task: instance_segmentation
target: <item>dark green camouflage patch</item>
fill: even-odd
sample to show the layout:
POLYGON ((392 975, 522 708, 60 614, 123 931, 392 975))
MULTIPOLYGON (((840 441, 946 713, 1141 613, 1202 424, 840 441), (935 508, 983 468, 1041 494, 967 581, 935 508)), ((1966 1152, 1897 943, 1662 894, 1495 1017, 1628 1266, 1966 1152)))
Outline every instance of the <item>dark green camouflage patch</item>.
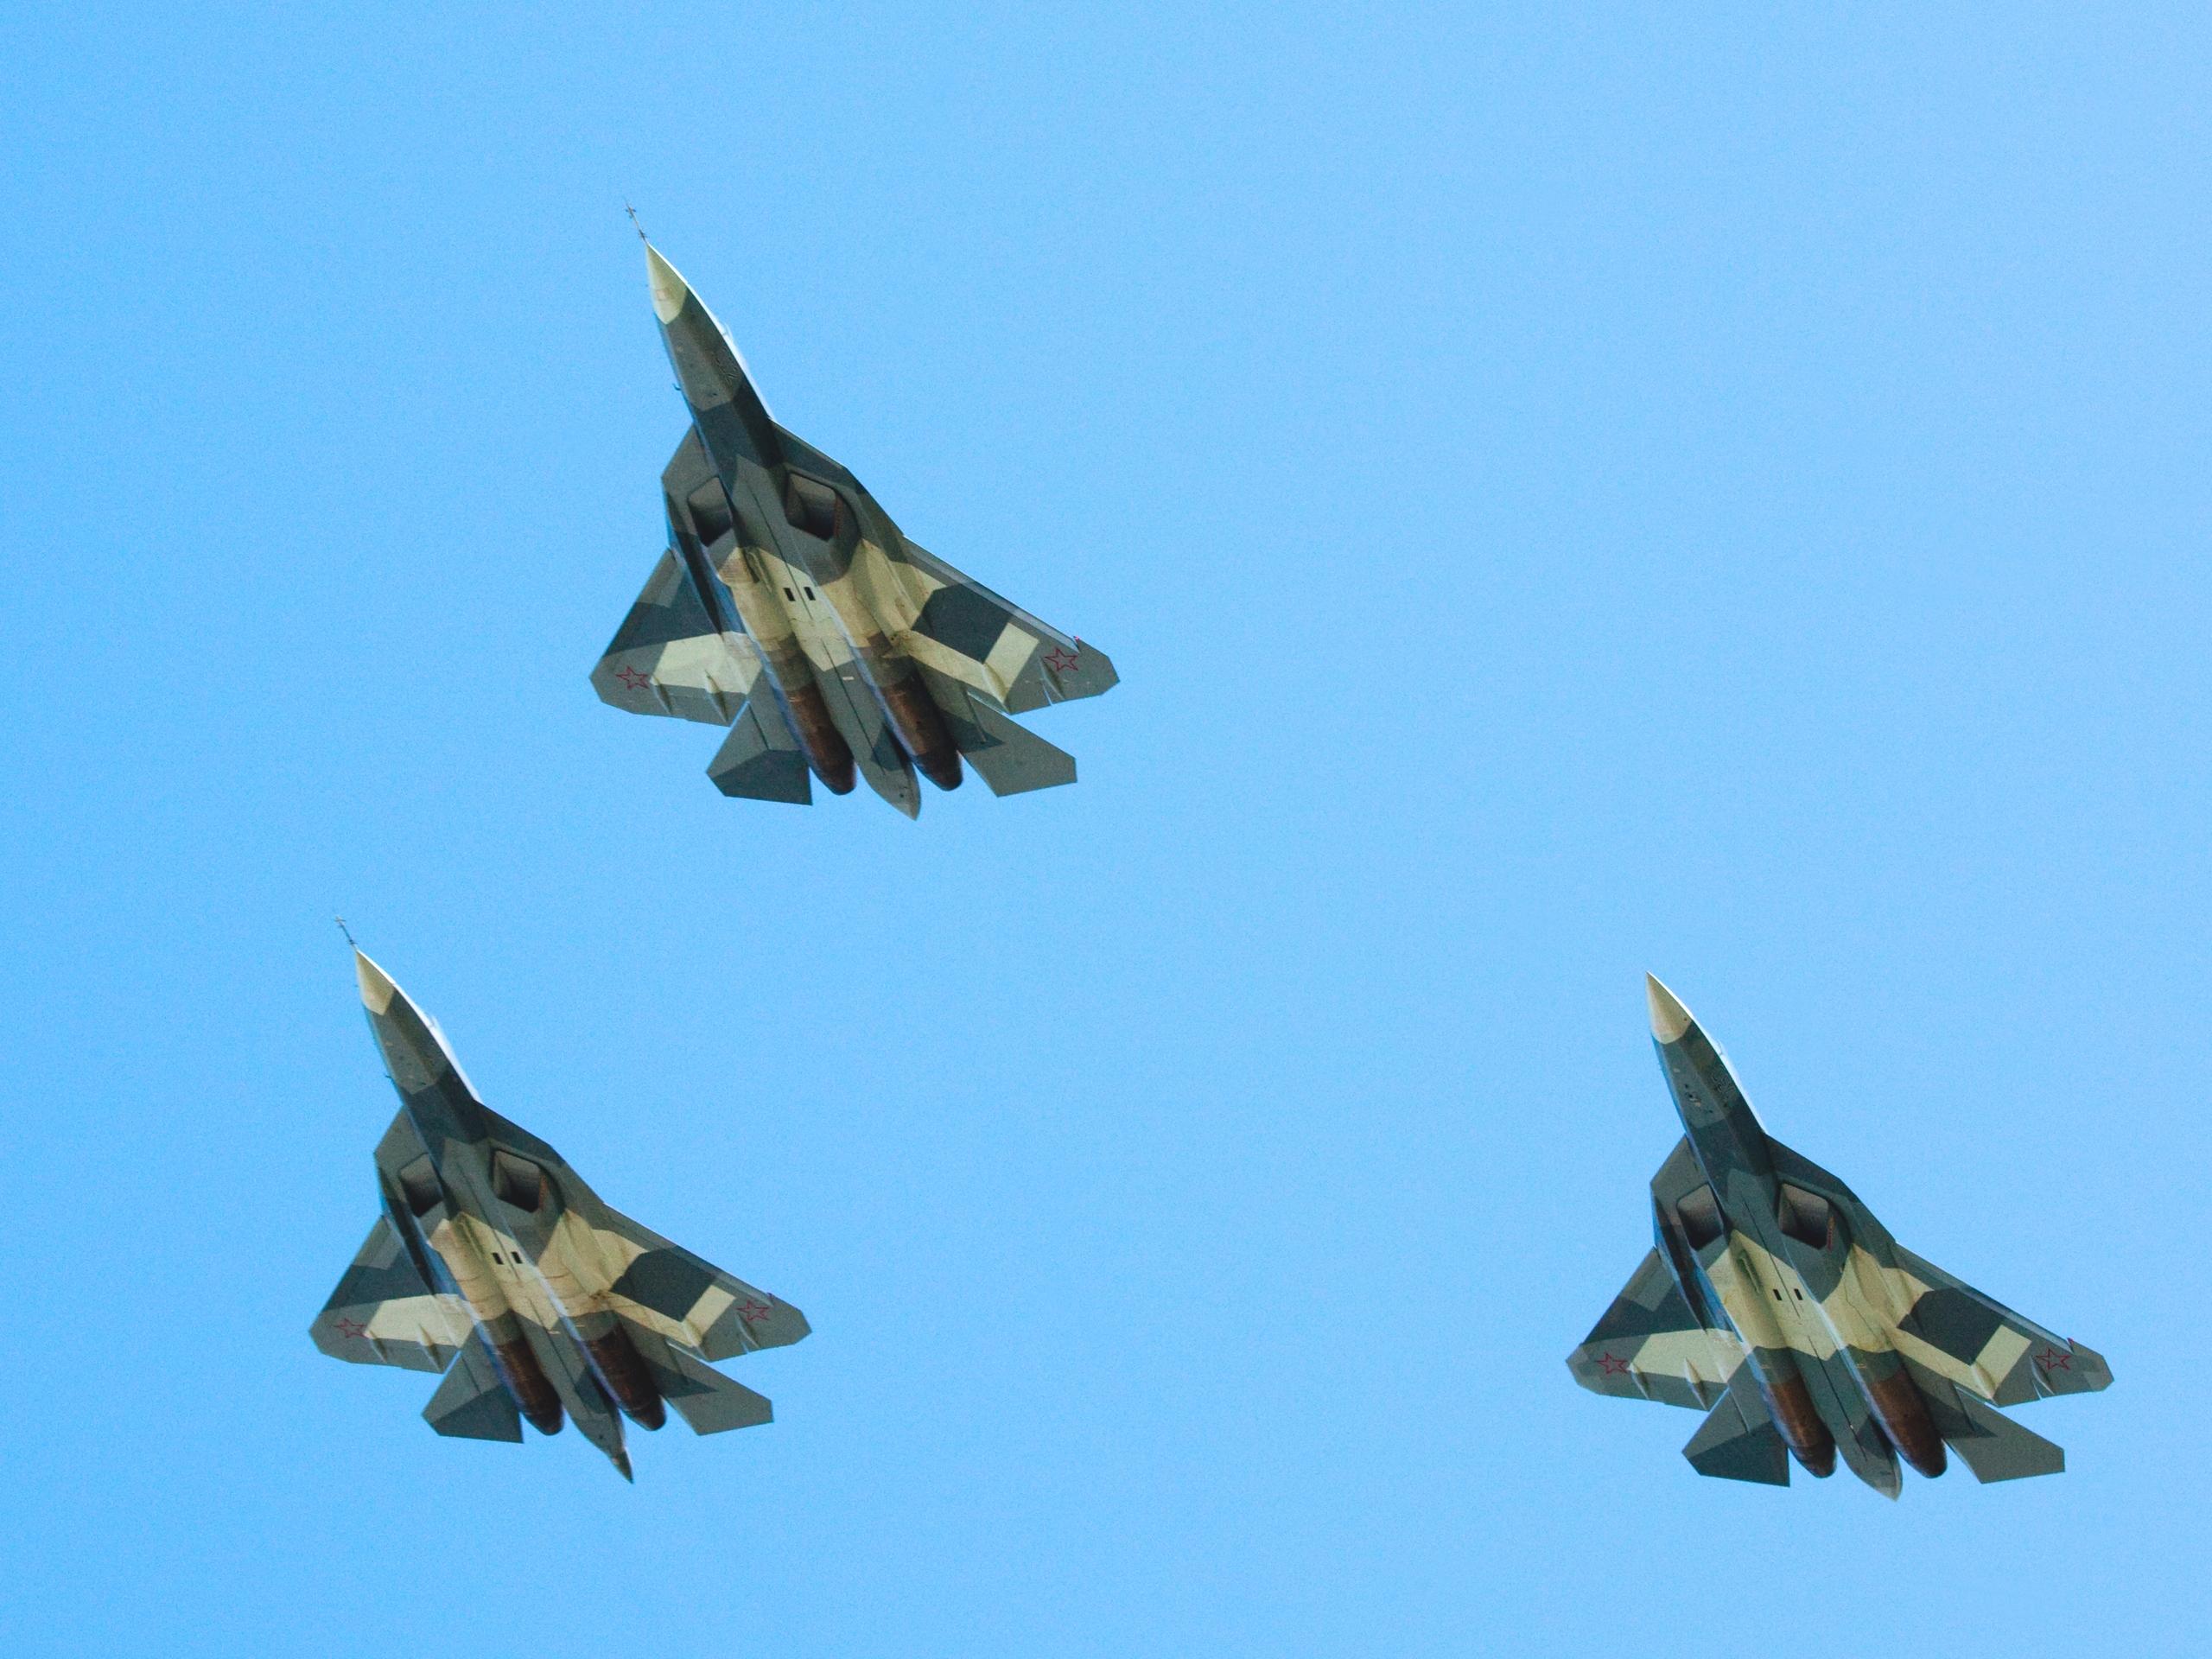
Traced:
POLYGON ((973 588, 956 585, 940 588, 930 596, 915 621, 915 631, 976 662, 986 662, 1007 623, 1007 613, 997 604, 973 588))
POLYGON ((612 1292, 677 1321, 683 1320, 714 1280, 712 1274, 696 1259, 684 1251, 672 1249, 650 1251, 638 1257, 612 1287, 612 1292))
POLYGON ((2004 1323, 1999 1314, 1989 1306, 1958 1288, 1945 1287, 1934 1288, 1921 1296, 1900 1324, 1900 1328, 1916 1334, 1944 1352, 1967 1363, 1974 1360, 2004 1323))

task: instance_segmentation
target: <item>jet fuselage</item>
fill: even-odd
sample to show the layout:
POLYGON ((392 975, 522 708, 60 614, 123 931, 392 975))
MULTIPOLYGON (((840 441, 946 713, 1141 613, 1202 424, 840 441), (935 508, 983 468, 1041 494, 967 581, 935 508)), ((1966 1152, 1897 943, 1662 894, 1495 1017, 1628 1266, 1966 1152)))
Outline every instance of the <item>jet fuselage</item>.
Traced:
POLYGON ((716 1434, 772 1421, 770 1401, 714 1368, 714 1362, 798 1341, 810 1332, 801 1311, 610 1208, 555 1148, 482 1103, 436 1027, 375 963, 356 950, 355 970, 372 1033, 402 1102, 374 1149, 380 1213, 308 1332, 321 1352, 349 1363, 399 1367, 442 1376, 422 1415, 441 1436, 514 1443, 524 1439, 524 1420, 550 1435, 569 1422, 628 1478, 623 1419, 658 1429, 672 1410, 697 1434, 716 1434))
POLYGON ((1675 1235, 1667 1255, 1681 1272, 1684 1244, 1709 1304, 1716 1301, 1744 1342, 1760 1395, 1794 1456, 1816 1477, 1833 1472, 1840 1437, 1848 1461, 1878 1486, 1895 1484, 1892 1450, 1925 1476, 1941 1475, 1946 1465, 1944 1446, 1888 1334, 1897 1315, 1872 1260, 1853 1249, 1844 1218, 1824 1198, 1791 1185, 1777 1173, 1776 1153, 1724 1054, 1656 981, 1650 993, 1655 1047, 1704 1185, 1659 1206, 1661 1236, 1675 1235), (1880 1439, 1863 1432, 1870 1419, 1880 1439))
POLYGON ((948 791, 962 782, 961 751, 910 659, 893 645, 870 586, 891 579, 884 550, 903 542, 896 524, 847 468, 776 425, 721 325, 671 265, 648 248, 655 313, 694 427, 719 479, 667 504, 671 524, 688 563, 696 556, 722 582, 753 641, 810 768, 836 793, 854 786, 853 758, 826 705, 818 679, 849 664, 868 688, 899 746, 925 776, 948 791))
POLYGON ((1764 1131, 1724 1054, 1663 984, 1647 978, 1651 1034, 1683 1131, 1649 1184, 1655 1242, 1567 1364, 1579 1384, 1596 1393, 1697 1409, 1706 1414, 1682 1453, 1701 1476, 1786 1486, 1793 1461, 1819 1477, 1842 1463, 1885 1497, 1900 1495, 1900 1459, 1928 1476, 1942 1474, 1953 1451, 1980 1482, 2005 1481, 2062 1471, 2064 1451, 1993 1408, 2108 1387, 2112 1371, 2094 1349, 2056 1334, 1903 1247, 1845 1183, 1764 1131))
MULTIPOLYGON (((482 1332, 503 1383, 521 1414, 543 1433, 558 1433, 564 1421, 560 1391, 547 1373, 561 1357, 543 1352, 556 1332, 564 1332, 586 1356, 592 1380, 622 1413, 648 1429, 663 1426, 666 1410, 649 1373, 613 1314, 599 1304, 607 1286, 588 1229, 570 1224, 556 1153, 485 1109, 435 1027, 372 964, 360 958, 359 975, 371 1025, 402 1101, 404 1122, 415 1145, 392 1146, 397 1128, 378 1149, 379 1180, 387 1217, 432 1284, 457 1296, 482 1332)), ((611 1415, 612 1443, 601 1446, 626 1474, 626 1458, 611 1415)))

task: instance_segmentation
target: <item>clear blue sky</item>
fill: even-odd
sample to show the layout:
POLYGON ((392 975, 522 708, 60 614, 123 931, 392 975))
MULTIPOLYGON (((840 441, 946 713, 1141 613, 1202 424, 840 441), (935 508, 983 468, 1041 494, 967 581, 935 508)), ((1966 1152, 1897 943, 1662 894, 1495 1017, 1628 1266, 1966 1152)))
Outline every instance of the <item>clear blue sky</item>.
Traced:
POLYGON ((1712 1652, 1775 1637, 1824 1651, 2201 1651, 2206 1516, 2208 608, 2207 83, 2212 32, 2199 9, 1881 10, 1777 24, 1770 9, 1265 5, 1225 8, 345 8, 9 6, 0 12, 0 612, 12 650, 0 864, 8 1317, 0 1322, 0 1646, 11 1654, 1058 1656, 1712 1652), (780 418, 851 465, 918 541, 1115 656, 1124 685, 1033 721, 1081 759, 1079 786, 1015 800, 931 793, 916 825, 861 795, 802 810, 722 800, 702 777, 714 733, 602 708, 584 678, 661 547, 656 475, 681 429, 624 196, 741 341, 780 418), (1912 1478, 1897 1507, 1842 1478, 1778 1492, 1697 1479, 1677 1453, 1695 1417, 1584 1395, 1561 1363, 1647 1247, 1645 1183, 1677 1133, 1644 1031, 1644 970, 1662 973, 1726 1043, 1775 1132, 1848 1179, 1907 1244, 2112 1359, 2112 1392, 2028 1408, 2072 1469, 2012 1488, 1912 1478), (804 1306, 816 1336, 736 1369, 777 1402, 767 1430, 639 1438, 634 1490, 579 1442, 445 1443, 417 1421, 429 1380, 325 1360, 304 1332, 374 1213, 369 1151, 394 1107, 357 1006, 334 911, 444 1023, 491 1103, 559 1145, 610 1201, 804 1306))

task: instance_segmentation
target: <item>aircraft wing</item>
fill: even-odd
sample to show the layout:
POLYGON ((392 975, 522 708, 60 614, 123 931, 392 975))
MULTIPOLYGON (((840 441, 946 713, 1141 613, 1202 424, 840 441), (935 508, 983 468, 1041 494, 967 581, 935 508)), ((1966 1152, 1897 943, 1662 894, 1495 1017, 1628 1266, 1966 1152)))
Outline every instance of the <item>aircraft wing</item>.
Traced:
POLYGON ((1578 1383, 1599 1394, 1652 1400, 1686 1408, 1711 1409, 1727 1394, 1729 1381, 1744 1361, 1744 1347, 1733 1332, 1706 1324, 1689 1308, 1658 1249, 1649 1249, 1618 1296, 1567 1363, 1578 1383))
POLYGON ((1895 1247, 1897 1277, 1911 1298, 1910 1310, 1894 1328, 1899 1353, 1936 1375, 1995 1405, 2010 1406, 2054 1395, 2098 1391, 2111 1384, 2111 1371, 2102 1357, 2085 1345, 2063 1339, 1901 1247, 1895 1247))
POLYGON ((1781 1143, 1770 1141, 1776 1172, 1785 1182, 1816 1192, 1836 1206, 1855 1246, 1872 1258, 1897 1320, 1893 1334, 1900 1355, 1929 1372, 1996 1405, 2009 1406, 2056 1394, 2097 1391, 2109 1385, 2112 1373, 2101 1356, 2084 1345, 2069 1342, 1900 1246, 1850 1188, 1832 1174, 1781 1143))
POLYGON ((791 1344, 808 1335, 810 1328, 800 1310, 722 1270, 601 1203, 592 1226, 610 1262, 625 1263, 609 1292, 614 1310, 647 1330, 715 1361, 758 1349, 791 1344))
POLYGON ((871 594, 879 615, 895 626, 894 642, 918 663, 971 687, 1006 713, 1021 713, 1054 702, 1099 695, 1118 682, 1118 675, 1104 652, 1046 624, 918 545, 903 538, 900 549, 888 555, 871 594))
POLYGON ((309 1332, 322 1352, 351 1363, 386 1364, 429 1372, 444 1372, 465 1341, 474 1325, 457 1297, 433 1291, 423 1279, 387 1218, 380 1216, 309 1332))
POLYGON ((740 631, 718 627, 700 600, 693 578, 673 550, 664 551, 590 678, 601 700, 631 713, 671 716, 722 726, 732 721, 760 671, 760 658, 751 640, 740 631))

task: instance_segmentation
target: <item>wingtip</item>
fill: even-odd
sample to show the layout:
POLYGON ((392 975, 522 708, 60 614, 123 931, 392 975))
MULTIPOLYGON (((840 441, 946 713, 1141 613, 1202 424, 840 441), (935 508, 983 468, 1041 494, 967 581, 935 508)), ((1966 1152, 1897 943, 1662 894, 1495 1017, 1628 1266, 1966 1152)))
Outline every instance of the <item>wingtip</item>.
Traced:
POLYGON ((1653 975, 1646 974, 1646 988, 1651 1029, 1655 1039, 1662 1044, 1670 1044, 1679 1040, 1693 1022, 1693 1017, 1670 990, 1653 975))
POLYGON ((2103 1355, 2085 1344, 2069 1339, 2068 1344, 2071 1357, 2081 1367, 2077 1374, 2083 1379, 2083 1391, 2100 1391, 2110 1386, 2113 1379, 2109 1364, 2103 1355))

